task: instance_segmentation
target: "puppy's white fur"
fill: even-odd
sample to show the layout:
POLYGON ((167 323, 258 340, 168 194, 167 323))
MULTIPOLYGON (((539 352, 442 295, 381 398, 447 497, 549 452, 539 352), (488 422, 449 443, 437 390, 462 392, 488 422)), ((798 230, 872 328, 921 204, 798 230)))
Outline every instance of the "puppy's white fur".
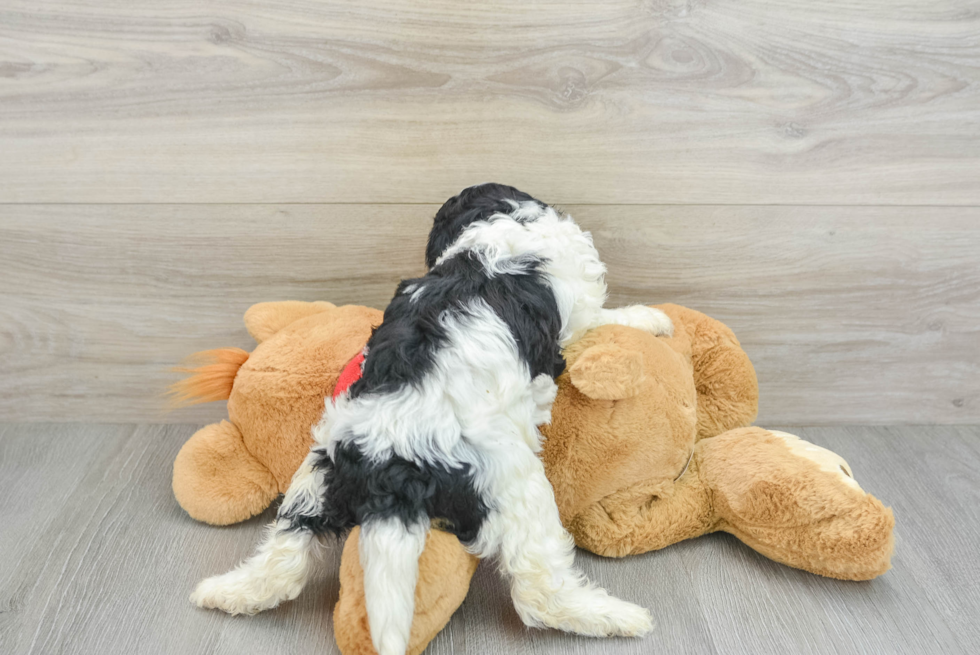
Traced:
POLYGON ((372 641, 378 653, 382 655, 403 654, 408 646, 414 611, 414 599, 418 573, 418 560, 423 551, 428 530, 428 524, 418 524, 406 527, 399 519, 391 518, 366 523, 362 527, 358 544, 360 561, 364 572, 365 601, 372 641))
POLYGON ((627 325, 664 335, 672 334, 673 327, 669 318, 659 310, 640 305, 610 310, 603 308, 608 292, 604 279, 606 268, 599 258, 590 234, 582 231, 569 216, 560 214, 550 206, 542 207, 533 202, 513 203, 517 206, 512 215, 498 215, 470 225, 452 245, 437 259, 437 264, 465 250, 472 249, 480 255, 488 271, 498 270, 516 257, 529 253, 548 260, 544 269, 557 301, 562 320, 560 344, 564 347, 580 338, 589 329, 608 323, 627 325), (527 222, 516 222, 513 218, 521 218, 527 222))
MULTIPOLYGON (((191 595, 191 601, 200 607, 221 609, 231 614, 253 614, 276 607, 280 602, 296 598, 304 587, 309 575, 314 546, 319 539, 308 531, 295 531, 284 521, 280 519, 269 525, 265 539, 259 546, 256 553, 231 572, 203 580, 191 595)), ((315 456, 311 453, 294 475, 280 510, 293 507, 300 513, 314 517, 318 511, 320 503, 318 485, 323 483, 322 472, 314 471, 311 464, 315 456)))
MULTIPOLYGON (((595 636, 644 634, 653 626, 648 612, 590 585, 573 566, 573 541, 560 523, 553 492, 536 453, 542 445, 538 425, 548 422, 557 387, 547 374, 532 378, 507 325, 483 301, 475 300, 460 314, 445 313, 441 318, 449 343, 437 352, 433 369, 418 386, 407 385, 395 392, 327 402, 324 418, 314 430, 317 448, 333 454, 338 443, 351 438, 365 456, 380 461, 394 455, 420 463, 471 466, 477 492, 491 504, 489 515, 471 549, 481 557, 497 556, 512 581, 512 596, 518 613, 527 625, 544 626, 595 636)), ((512 273, 524 254, 546 259, 543 270, 557 302, 562 321, 560 344, 566 347, 589 329, 607 323, 628 325, 660 334, 671 334, 671 321, 661 311, 642 306, 605 310, 605 270, 587 233, 550 207, 514 202, 514 212, 470 225, 440 258, 440 262, 468 248, 476 252, 490 275, 512 273)), ((371 522, 362 528, 360 552, 365 573, 365 593, 373 642, 380 655, 404 655, 413 616, 418 557, 424 545, 428 520, 407 526, 393 519, 371 522)), ((307 575, 311 536, 278 524, 254 556, 233 572, 203 581, 191 598, 200 605, 238 613, 260 611, 298 594, 307 575)), ((323 483, 305 463, 289 490, 283 504, 312 517, 318 511, 318 492, 323 483)), ((425 290, 424 285, 404 290, 415 298, 425 290)))

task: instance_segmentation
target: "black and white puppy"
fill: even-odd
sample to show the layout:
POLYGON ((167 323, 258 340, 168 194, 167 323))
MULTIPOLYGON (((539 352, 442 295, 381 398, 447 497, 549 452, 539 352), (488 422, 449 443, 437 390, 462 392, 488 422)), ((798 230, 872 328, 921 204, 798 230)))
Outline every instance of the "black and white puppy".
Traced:
POLYGON ((256 613, 298 596, 308 577, 312 549, 318 537, 362 525, 359 547, 372 642, 380 655, 403 655, 409 640, 419 559, 431 523, 456 534, 479 557, 498 556, 503 571, 511 578, 513 603, 525 623, 595 636, 644 634, 652 627, 649 612, 592 586, 573 566, 573 541, 561 525, 553 493, 538 456, 542 438, 536 426, 548 422, 557 387, 553 379, 564 370, 562 348, 596 326, 612 323, 629 325, 658 334, 670 334, 673 325, 663 312, 643 306, 605 310, 605 270, 590 239, 569 217, 509 186, 487 184, 465 189, 437 212, 426 252, 428 274, 402 283, 367 345, 361 379, 335 401, 327 400, 323 421, 314 429, 315 445, 293 479, 274 523, 256 554, 229 573, 202 581, 191 597, 194 603, 235 613, 256 613))

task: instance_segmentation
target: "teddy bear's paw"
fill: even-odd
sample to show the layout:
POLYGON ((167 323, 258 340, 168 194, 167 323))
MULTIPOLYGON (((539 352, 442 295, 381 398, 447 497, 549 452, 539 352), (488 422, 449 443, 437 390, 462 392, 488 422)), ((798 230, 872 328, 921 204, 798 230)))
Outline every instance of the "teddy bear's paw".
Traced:
POLYGON ((294 599, 299 593, 303 585, 277 583, 260 579, 240 568, 221 575, 208 578, 200 582, 190 597, 191 602, 202 608, 219 609, 233 615, 244 614, 251 615, 276 607, 281 601, 294 599))
POLYGON ((846 484, 858 490, 863 490, 854 478, 850 467, 840 455, 788 433, 770 430, 770 434, 782 440, 794 455, 814 461, 822 470, 833 474, 846 484))

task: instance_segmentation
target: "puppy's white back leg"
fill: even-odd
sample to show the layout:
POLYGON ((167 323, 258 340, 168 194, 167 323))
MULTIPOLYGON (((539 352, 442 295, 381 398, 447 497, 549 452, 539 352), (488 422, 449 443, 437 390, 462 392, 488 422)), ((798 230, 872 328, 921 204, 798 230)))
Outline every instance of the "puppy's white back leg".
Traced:
POLYGON ((593 322, 592 327, 611 324, 631 327, 652 333, 657 336, 673 336, 673 324, 670 318, 661 310, 643 305, 632 305, 624 307, 611 309, 604 308, 600 309, 593 322))
POLYGON ((400 518, 393 518, 369 520, 362 526, 358 544, 360 561, 364 572, 365 602, 372 642, 379 655, 404 655, 408 646, 414 611, 419 558, 424 548, 429 525, 428 519, 406 526, 400 518))
POLYGON ((530 626, 546 626, 589 636, 640 636, 653 628, 649 612, 643 608, 611 596, 603 589, 593 586, 573 565, 574 544, 571 537, 561 525, 552 488, 545 475, 543 465, 528 448, 512 448, 505 461, 494 467, 505 479, 493 480, 495 509, 490 514, 478 540, 478 549, 492 550, 496 544, 502 568, 511 578, 511 592, 515 607, 524 622, 530 626))
POLYGON ((299 527, 295 520, 302 516, 314 516, 318 512, 323 483, 322 473, 313 469, 313 462, 318 458, 312 451, 293 478, 278 512, 277 520, 270 525, 265 538, 252 556, 230 572, 203 580, 191 595, 191 600, 200 607, 220 609, 232 614, 252 614, 276 607, 281 601, 294 599, 302 590, 308 578, 315 537, 309 529, 299 527))

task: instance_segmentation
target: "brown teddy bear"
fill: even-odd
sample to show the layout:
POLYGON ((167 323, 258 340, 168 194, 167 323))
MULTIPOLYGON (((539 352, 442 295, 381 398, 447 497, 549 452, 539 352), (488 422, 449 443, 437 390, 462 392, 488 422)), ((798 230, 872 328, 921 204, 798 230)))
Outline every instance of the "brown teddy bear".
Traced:
MULTIPOLYGON (((837 455, 788 434, 747 427, 756 417, 758 393, 755 372, 734 335, 723 324, 695 311, 670 304, 663 307, 676 326, 673 338, 657 337, 634 329, 613 325, 597 328, 566 350, 567 370, 561 377, 542 456, 564 524, 580 546, 601 555, 617 557, 656 549, 713 531, 727 531, 766 556, 784 564, 834 578, 863 581, 887 571, 893 546, 891 511, 857 485, 846 463, 837 455)), ((195 402, 228 398, 229 420, 200 429, 185 445, 174 462, 173 488, 178 501, 192 517, 214 524, 231 524, 263 511, 286 487, 309 448, 311 426, 318 420, 345 364, 360 352, 382 312, 364 307, 287 302, 256 304, 245 314, 246 327, 259 344, 251 354, 233 348, 201 353, 202 364, 174 388, 179 400, 195 402)), ((421 560, 409 653, 419 653, 442 628, 464 598, 477 563, 451 535, 432 530, 421 560)), ((341 594, 335 610, 335 634, 345 655, 373 653, 367 622, 355 528, 344 547, 341 569, 341 594)))

